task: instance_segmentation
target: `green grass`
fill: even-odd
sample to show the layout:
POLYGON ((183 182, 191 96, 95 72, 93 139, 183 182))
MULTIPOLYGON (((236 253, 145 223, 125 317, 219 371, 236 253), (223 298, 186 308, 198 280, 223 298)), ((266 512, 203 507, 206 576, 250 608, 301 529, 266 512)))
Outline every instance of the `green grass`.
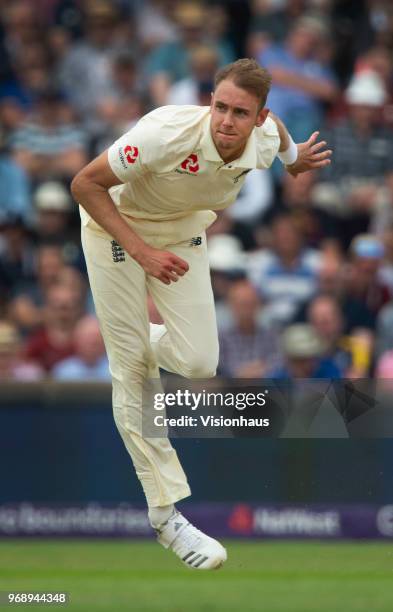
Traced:
MULTIPOLYGON (((43 606, 38 609, 118 612, 131 610, 138 612, 255 612, 338 612, 391 612, 393 608, 393 546, 388 543, 379 543, 227 542, 229 558, 223 569, 211 572, 196 572, 182 566, 171 552, 166 551, 154 542, 118 541, 39 541, 0 541, 0 591, 68 591, 71 601, 69 606, 43 606)), ((19 610, 37 609, 36 607, 19 605, 12 608, 19 610)))

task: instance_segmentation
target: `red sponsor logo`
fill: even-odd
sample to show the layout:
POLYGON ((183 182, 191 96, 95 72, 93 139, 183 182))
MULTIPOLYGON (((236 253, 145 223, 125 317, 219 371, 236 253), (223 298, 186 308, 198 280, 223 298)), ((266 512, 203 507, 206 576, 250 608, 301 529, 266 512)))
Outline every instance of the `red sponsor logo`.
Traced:
POLYGON ((190 154, 181 164, 181 168, 190 172, 194 173, 198 172, 199 169, 198 158, 196 154, 190 154))
POLYGON ((231 530, 235 532, 240 533, 246 534, 251 533, 253 526, 253 514, 251 509, 248 505, 244 504, 238 504, 234 509, 229 518, 228 524, 231 530))
POLYGON ((126 159, 129 164, 134 164, 139 154, 139 150, 136 146, 132 146, 128 145, 124 148, 124 152, 126 159))

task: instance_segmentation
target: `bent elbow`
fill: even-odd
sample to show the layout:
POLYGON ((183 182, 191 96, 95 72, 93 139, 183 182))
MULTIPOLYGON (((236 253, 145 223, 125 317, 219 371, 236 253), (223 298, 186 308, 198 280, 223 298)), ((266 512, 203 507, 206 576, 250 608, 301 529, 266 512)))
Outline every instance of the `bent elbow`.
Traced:
POLYGON ((82 173, 78 172, 75 176, 71 183, 70 188, 73 197, 76 202, 79 202, 82 196, 83 190, 82 186, 83 182, 82 173))

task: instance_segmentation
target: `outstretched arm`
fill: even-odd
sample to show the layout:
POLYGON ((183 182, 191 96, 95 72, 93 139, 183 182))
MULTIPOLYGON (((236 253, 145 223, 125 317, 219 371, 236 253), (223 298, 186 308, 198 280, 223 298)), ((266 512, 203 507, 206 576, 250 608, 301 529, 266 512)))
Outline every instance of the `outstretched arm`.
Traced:
POLYGON ((273 120, 276 123, 280 138, 279 156, 285 165, 288 172, 295 177, 300 173, 325 167, 331 163, 332 150, 325 150, 327 143, 324 141, 318 141, 319 132, 314 132, 306 142, 294 144, 283 122, 277 116, 270 112, 269 115, 273 120), (294 162, 290 158, 290 163, 286 162, 285 158, 288 154, 295 157, 294 162), (297 153, 294 147, 295 145, 297 148, 297 153))

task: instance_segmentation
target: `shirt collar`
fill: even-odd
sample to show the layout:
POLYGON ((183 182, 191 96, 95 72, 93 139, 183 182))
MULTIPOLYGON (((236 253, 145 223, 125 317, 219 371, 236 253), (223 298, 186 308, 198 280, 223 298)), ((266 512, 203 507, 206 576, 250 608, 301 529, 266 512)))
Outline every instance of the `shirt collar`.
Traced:
MULTIPOLYGON (((207 161, 218 162, 223 162, 216 148, 211 135, 211 130, 210 126, 211 122, 211 115, 209 113, 205 120, 203 127, 202 136, 200 144, 203 155, 207 161)), ((240 157, 230 163, 233 168, 240 167, 238 168, 252 169, 256 168, 257 159, 256 148, 256 144, 255 127, 247 142, 245 149, 240 157)))

